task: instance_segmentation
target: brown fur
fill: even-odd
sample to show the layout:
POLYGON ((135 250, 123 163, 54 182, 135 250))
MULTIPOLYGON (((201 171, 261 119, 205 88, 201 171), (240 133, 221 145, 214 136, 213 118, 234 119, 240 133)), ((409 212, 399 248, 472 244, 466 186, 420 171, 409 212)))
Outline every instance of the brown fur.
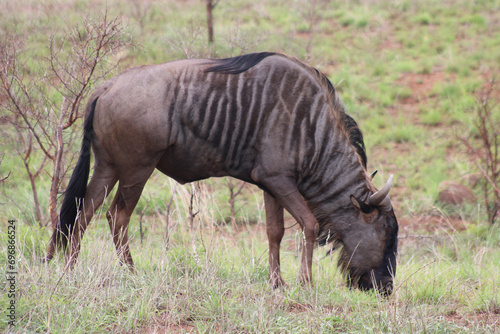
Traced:
MULTIPOLYGON (((66 218, 54 235, 68 227, 69 250, 67 254, 68 265, 72 265, 78 256, 81 239, 94 213, 118 181, 118 190, 106 215, 117 251, 123 263, 134 266, 128 244, 128 223, 146 182, 155 168, 182 183, 218 176, 229 175, 257 185, 265 191, 266 221, 270 252, 270 281, 273 287, 284 284, 280 271, 279 250, 283 232, 283 209, 287 210, 303 228, 304 242, 299 280, 307 285, 312 283, 312 256, 316 241, 333 243, 335 247, 342 245, 340 265, 349 277, 364 283, 366 288, 372 287, 365 279, 373 274, 379 286, 393 280, 387 272, 388 265, 395 265, 395 247, 391 248, 385 244, 397 234, 397 221, 384 212, 368 223, 358 210, 350 204, 349 195, 366 198, 376 190, 366 170, 366 157, 362 134, 354 120, 346 114, 340 98, 324 75, 297 60, 278 54, 255 54, 222 60, 186 60, 132 69, 113 77, 96 90, 90 100, 85 117, 93 119, 87 132, 92 134, 92 147, 95 157, 94 173, 88 186, 67 190, 67 205, 75 205, 73 194, 85 193, 80 215, 66 218), (288 74, 300 79, 303 85, 299 87, 283 80, 288 74), (383 225, 391 224, 392 234, 384 232, 383 225), (296 88, 296 96, 288 91, 296 88)), ((47 258, 51 258, 55 249, 54 237, 47 258)), ((86 157, 81 160, 88 164, 90 160, 86 157)))

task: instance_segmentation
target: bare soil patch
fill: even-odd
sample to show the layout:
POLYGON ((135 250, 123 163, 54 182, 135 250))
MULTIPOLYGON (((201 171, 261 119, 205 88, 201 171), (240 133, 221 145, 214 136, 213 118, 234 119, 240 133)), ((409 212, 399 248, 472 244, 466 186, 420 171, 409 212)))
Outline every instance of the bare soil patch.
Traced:
POLYGON ((410 234, 426 232, 430 235, 441 233, 463 231, 467 229, 467 222, 460 218, 446 216, 437 212, 425 215, 413 215, 410 217, 402 217, 398 220, 400 227, 400 234, 402 237, 406 233, 410 234))
POLYGON ((412 93, 411 96, 405 98, 401 100, 401 104, 418 104, 427 99, 434 97, 433 93, 433 89, 436 83, 443 82, 448 80, 453 81, 455 80, 455 75, 452 74, 448 79, 444 72, 439 71, 426 74, 405 73, 395 82, 399 85, 404 86, 410 89, 412 93))
POLYGON ((142 327, 138 328, 135 333, 145 334, 164 333, 174 333, 172 334, 181 333, 192 333, 196 332, 195 326, 191 324, 187 321, 184 321, 179 323, 169 322, 167 313, 161 313, 155 317, 147 324, 142 327))
POLYGON ((452 311, 444 315, 444 317, 447 321, 463 327, 474 327, 478 325, 496 327, 500 326, 500 314, 493 312, 483 312, 469 313, 463 314, 456 311, 452 311))

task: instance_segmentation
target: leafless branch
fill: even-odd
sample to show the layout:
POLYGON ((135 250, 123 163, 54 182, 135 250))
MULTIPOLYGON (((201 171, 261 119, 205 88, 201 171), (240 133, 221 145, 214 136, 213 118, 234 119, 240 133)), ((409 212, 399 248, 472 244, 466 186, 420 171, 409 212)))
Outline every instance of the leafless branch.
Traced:
MULTIPOLYGON (((67 27, 64 35, 53 33, 48 44, 49 55, 40 61, 38 72, 30 70, 29 66, 21 61, 23 36, 11 36, 0 41, 0 93, 7 98, 3 102, 5 109, 9 112, 7 119, 20 139, 11 138, 12 143, 23 162, 31 183, 36 207, 38 195, 36 189, 36 181, 43 172, 48 173, 45 167, 47 162, 51 160, 52 164, 49 210, 51 223, 55 226, 58 219, 56 208, 60 186, 65 176, 65 159, 75 137, 73 124, 83 116, 82 102, 88 95, 92 86, 113 70, 117 64, 111 64, 107 59, 130 43, 118 18, 109 19, 107 13, 98 19, 84 18, 80 24, 67 27), (32 167, 31 158, 36 155, 40 161, 37 167, 32 167)), ((41 220, 37 209, 37 219, 41 220)))
MULTIPOLYGON (((9 175, 10 177, 11 172, 10 172, 6 175, 8 176, 3 177, 0 177, 0 183, 4 182, 7 178, 8 180, 9 175)), ((2 163, 4 155, 2 154, 0 158, 0 164, 2 163)))
POLYGON ((233 183, 233 178, 229 177, 227 179, 227 183, 226 183, 230 193, 229 201, 231 213, 231 222, 233 230, 234 232, 236 228, 236 210, 235 206, 236 202, 236 198, 241 192, 246 185, 246 182, 240 181, 240 185, 236 188, 234 184, 233 183))
POLYGON ((483 194, 485 204, 491 224, 495 222, 500 206, 500 139, 499 117, 497 108, 500 101, 496 97, 498 94, 498 83, 492 78, 476 95, 476 101, 474 126, 478 136, 459 136, 459 139, 465 147, 471 160, 476 166, 486 180, 483 184, 483 194))
POLYGON ((299 7, 299 12, 302 18, 302 21, 307 23, 307 42, 305 46, 306 57, 305 61, 309 63, 311 61, 314 38, 316 33, 316 28, 321 21, 321 13, 327 4, 327 1, 323 0, 309 0, 304 2, 300 1, 297 3, 299 7))

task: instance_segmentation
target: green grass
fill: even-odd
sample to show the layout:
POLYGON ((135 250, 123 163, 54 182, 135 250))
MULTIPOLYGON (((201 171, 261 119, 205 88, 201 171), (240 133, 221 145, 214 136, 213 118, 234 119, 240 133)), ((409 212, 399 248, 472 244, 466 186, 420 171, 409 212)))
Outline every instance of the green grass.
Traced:
MULTIPOLYGON (((473 188, 478 201, 461 207, 445 207, 436 201, 439 183, 459 180, 478 172, 457 140, 457 134, 476 134, 473 125, 474 93, 500 71, 500 26, 494 14, 500 10, 500 1, 398 1, 330 2, 318 10, 309 63, 327 74, 364 133, 370 170, 381 170, 374 182, 379 186, 390 173, 397 177, 391 195, 400 224, 400 252, 395 294, 391 298, 347 289, 336 266, 336 255, 324 258, 325 248, 316 251, 313 268, 315 288, 297 286, 301 236, 295 226, 288 229, 282 247, 282 266, 289 288, 271 291, 267 283, 268 267, 262 196, 257 188, 247 187, 236 200, 237 218, 236 231, 230 223, 229 194, 224 178, 201 182, 197 193, 196 242, 193 248, 187 219, 191 185, 180 186, 156 172, 149 181, 131 221, 131 247, 137 269, 135 275, 119 265, 104 216, 110 198, 93 221, 85 237, 80 260, 74 271, 65 271, 62 255, 49 264, 40 263, 50 237, 49 228, 39 228, 35 222, 31 189, 22 162, 7 136, 16 136, 5 122, 0 124, 3 160, 0 166, 0 176, 11 175, 0 187, 0 224, 2 232, 10 217, 18 221, 18 326, 7 328, 4 305, 9 301, 1 284, 0 331, 22 332, 123 333, 147 332, 308 333, 500 333, 500 310, 500 243, 498 226, 487 226, 480 187, 473 188), (175 186, 175 194, 170 213, 174 229, 169 250, 164 243, 166 207, 175 186), (139 219, 145 238, 140 237, 139 219)), ((0 4, 0 37, 15 36, 23 50, 19 58, 27 66, 26 76, 39 77, 47 72, 48 40, 52 34, 59 43, 66 32, 82 22, 83 17, 97 18, 107 8, 109 17, 120 16, 134 45, 107 61, 119 63, 119 71, 137 65, 163 62, 188 56, 222 57, 263 50, 279 51, 304 60, 309 39, 308 1, 221 1, 214 10, 215 45, 207 45, 204 4, 196 0, 139 2, 91 1, 21 0, 0 4)), ((48 196, 52 166, 50 161, 37 182, 44 224, 48 222, 48 196)), ((1 232, 0 262, 5 264, 6 235, 1 232)), ((47 87, 46 95, 60 105, 61 95, 47 87)), ((34 167, 41 162, 42 156, 37 149, 30 162, 34 167)), ((0 104, 0 117, 7 113, 0 104)), ((287 226, 294 224, 288 216, 287 226)))
MULTIPOLYGON (((500 304, 498 235, 470 230, 420 239, 403 235, 395 294, 387 299, 376 294, 350 290, 346 287, 336 266, 335 255, 324 258, 324 248, 316 252, 313 269, 315 288, 300 287, 295 281, 299 263, 296 233, 293 229, 285 235, 282 265, 289 288, 271 291, 267 284, 267 256, 264 228, 247 226, 234 236, 225 236, 205 222, 197 238, 196 249, 191 248, 189 231, 181 225, 174 233, 170 249, 166 250, 160 234, 150 235, 141 246, 136 227, 132 229, 131 247, 136 265, 136 273, 132 274, 118 263, 105 223, 98 221, 87 233, 79 262, 73 271, 64 271, 64 260, 59 256, 49 264, 39 263, 44 250, 37 247, 48 236, 44 231, 34 228, 26 229, 21 221, 18 237, 18 312, 20 319, 17 330, 85 333, 106 331, 125 332, 147 331, 163 325, 203 332, 207 330, 221 332, 332 332, 421 332, 427 330, 448 330, 454 332, 495 332, 494 318, 500 304), (459 319, 468 319, 467 327, 460 324, 459 319), (482 319, 481 315, 490 314, 491 320, 482 319)), ((147 222, 152 228, 161 229, 157 219, 150 217, 147 222)))

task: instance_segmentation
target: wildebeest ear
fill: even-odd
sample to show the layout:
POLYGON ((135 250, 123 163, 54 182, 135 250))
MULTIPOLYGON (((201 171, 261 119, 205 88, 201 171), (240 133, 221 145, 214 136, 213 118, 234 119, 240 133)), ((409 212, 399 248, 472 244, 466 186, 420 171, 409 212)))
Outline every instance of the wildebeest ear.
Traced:
POLYGON ((353 195, 350 196, 350 197, 352 205, 356 208, 362 212, 367 214, 372 212, 373 211, 373 207, 372 207, 363 201, 359 199, 353 195))

